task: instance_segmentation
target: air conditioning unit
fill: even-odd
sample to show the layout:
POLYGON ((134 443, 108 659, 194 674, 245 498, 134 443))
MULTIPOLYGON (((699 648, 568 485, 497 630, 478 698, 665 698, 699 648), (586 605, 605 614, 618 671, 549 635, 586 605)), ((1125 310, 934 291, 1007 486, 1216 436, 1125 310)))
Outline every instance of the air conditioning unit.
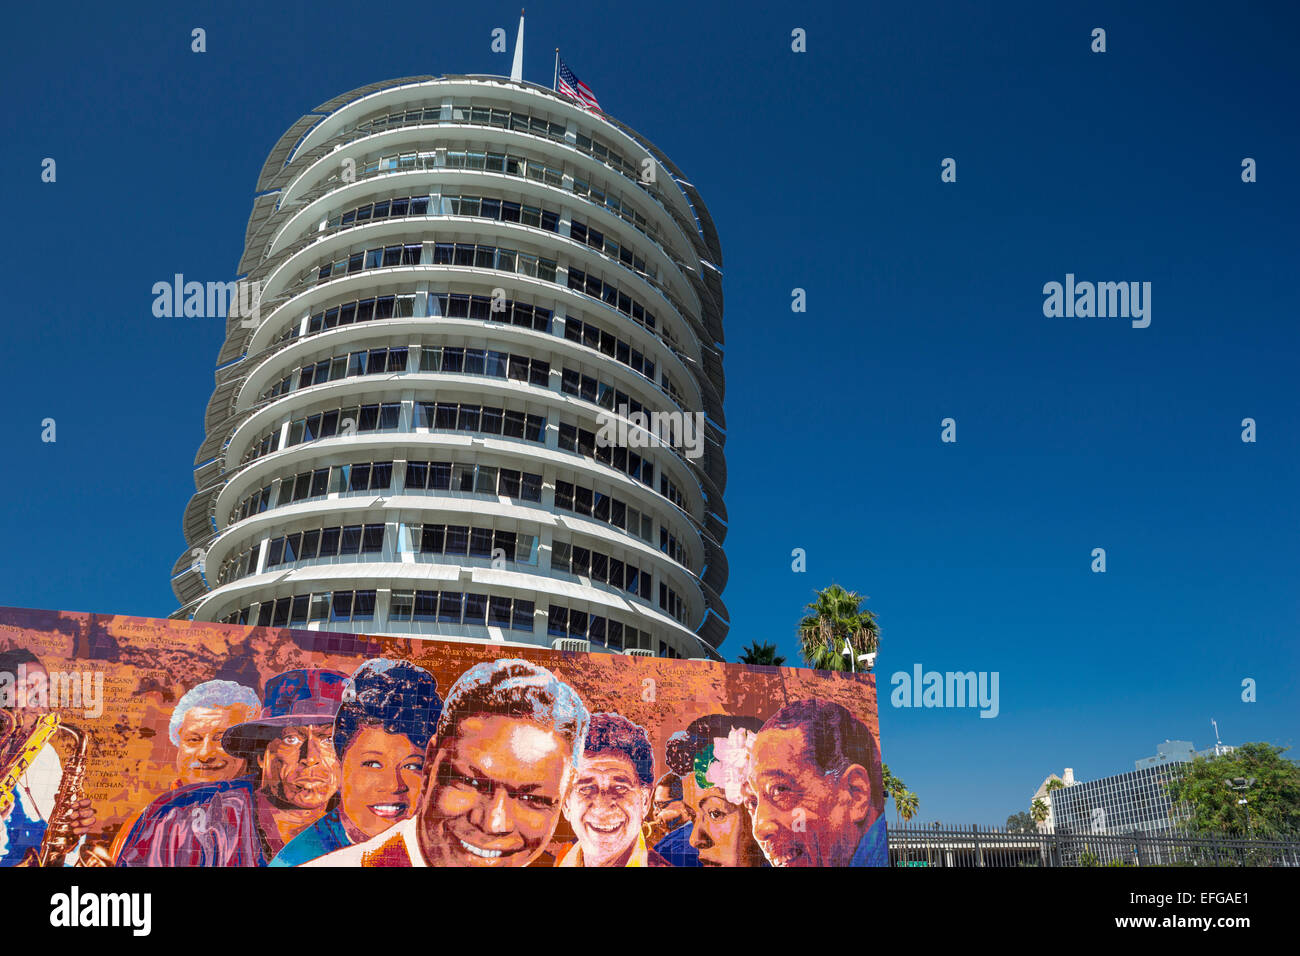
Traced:
POLYGON ((589 642, 583 640, 566 638, 560 638, 553 641, 552 646, 554 650, 569 652, 575 652, 586 653, 589 649, 589 642))
POLYGON ((628 649, 624 652, 626 656, 651 657, 655 656, 653 651, 646 649, 635 648, 633 649, 628 649))

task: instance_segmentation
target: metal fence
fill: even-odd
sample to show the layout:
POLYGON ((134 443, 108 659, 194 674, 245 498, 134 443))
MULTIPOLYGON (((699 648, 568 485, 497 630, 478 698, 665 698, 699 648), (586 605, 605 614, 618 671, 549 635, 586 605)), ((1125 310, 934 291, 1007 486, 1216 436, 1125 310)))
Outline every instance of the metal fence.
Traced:
POLYGON ((1041 831, 1021 834, 993 827, 934 825, 888 828, 888 837, 891 866, 1001 867, 1158 866, 1281 866, 1300 867, 1300 837, 1244 839, 1182 832, 1124 835, 1041 831))

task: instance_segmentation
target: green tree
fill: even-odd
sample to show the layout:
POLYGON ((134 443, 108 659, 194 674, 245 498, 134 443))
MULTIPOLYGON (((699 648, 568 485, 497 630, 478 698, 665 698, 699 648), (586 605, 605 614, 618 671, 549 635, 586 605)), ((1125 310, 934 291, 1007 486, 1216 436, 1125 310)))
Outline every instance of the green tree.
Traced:
POLYGON ((741 663, 755 665, 769 665, 780 666, 785 664, 786 658, 776 653, 776 645, 772 643, 760 643, 756 641, 746 648, 739 659, 741 663))
POLYGON ((919 798, 913 792, 905 791, 895 796, 895 805, 905 827, 915 815, 919 806, 919 798))
POLYGON ((866 598, 833 583, 829 588, 816 592, 815 600, 806 606, 807 615, 802 618, 798 627, 798 637, 801 655, 807 666, 822 670, 843 671, 854 669, 855 664, 843 654, 846 640, 851 647, 855 663, 857 656, 877 651, 879 643, 879 629, 873 613, 863 607, 866 598))
POLYGON ((1046 821, 1049 815, 1049 810, 1048 806, 1043 799, 1038 798, 1033 801, 1030 811, 1030 814, 1036 825, 1040 825, 1046 821))
POLYGON ((1262 742, 1239 745, 1232 753, 1210 758, 1198 758, 1168 785, 1169 796, 1179 809, 1190 813, 1190 826, 1193 830, 1242 836, 1246 834, 1246 811, 1248 806, 1251 835, 1292 834, 1300 830, 1300 765, 1282 755, 1289 749, 1262 742), (1232 790, 1225 781, 1253 777, 1255 782, 1243 791, 1232 790), (1239 805, 1237 801, 1243 797, 1248 800, 1247 808, 1239 805))
POLYGON ((1083 867, 1094 867, 1099 866, 1100 862, 1098 856, 1089 850, 1085 844, 1085 848, 1078 858, 1078 866, 1083 867))
POLYGON ((1055 790, 1065 788, 1064 782, 1058 778, 1053 778, 1046 783, 1045 792, 1049 794, 1055 790))
POLYGON ((1023 833, 1028 834, 1037 832, 1034 818, 1029 812, 1019 812, 1008 816, 1006 823, 1006 830, 1011 833, 1023 833))

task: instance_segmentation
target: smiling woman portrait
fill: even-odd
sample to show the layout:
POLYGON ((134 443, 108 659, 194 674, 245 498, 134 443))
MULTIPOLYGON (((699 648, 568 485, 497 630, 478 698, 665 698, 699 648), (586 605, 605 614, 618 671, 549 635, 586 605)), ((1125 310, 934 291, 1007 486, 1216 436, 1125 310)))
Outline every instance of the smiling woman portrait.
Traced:
POLYGON ((342 767, 339 800, 321 819, 290 841, 271 862, 271 866, 295 866, 342 848, 371 839, 412 815, 420 790, 426 748, 443 709, 435 678, 422 668, 405 661, 371 659, 361 665, 346 685, 333 730, 334 747, 342 767))

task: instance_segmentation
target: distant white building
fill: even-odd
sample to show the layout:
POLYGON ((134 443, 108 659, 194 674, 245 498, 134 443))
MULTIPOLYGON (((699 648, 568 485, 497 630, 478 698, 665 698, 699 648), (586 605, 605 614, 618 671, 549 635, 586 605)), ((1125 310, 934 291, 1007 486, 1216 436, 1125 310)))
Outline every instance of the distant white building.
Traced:
POLYGON ((1053 780, 1059 781, 1066 787, 1074 786, 1076 782, 1072 768, 1065 768, 1063 777, 1052 773, 1039 786, 1030 801, 1031 805, 1038 800, 1043 800, 1048 809, 1048 815, 1046 819, 1037 825, 1040 831, 1052 832, 1055 825, 1055 818, 1052 806, 1051 794, 1047 789, 1053 780))

